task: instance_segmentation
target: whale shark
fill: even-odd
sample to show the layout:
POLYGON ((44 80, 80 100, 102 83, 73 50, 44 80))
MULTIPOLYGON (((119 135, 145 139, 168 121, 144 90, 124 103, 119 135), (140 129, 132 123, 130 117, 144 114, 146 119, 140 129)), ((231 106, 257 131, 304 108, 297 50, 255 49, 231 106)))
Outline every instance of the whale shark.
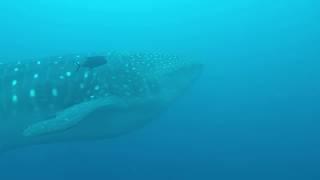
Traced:
POLYGON ((138 129, 160 116, 169 106, 189 88, 202 72, 203 66, 200 62, 185 59, 174 56, 152 53, 106 53, 98 56, 104 58, 107 63, 95 63, 90 56, 82 55, 66 55, 12 62, 0 62, 0 151, 6 151, 27 146, 61 142, 86 141, 116 137, 138 129), (78 68, 79 64, 85 64, 94 68, 78 68))

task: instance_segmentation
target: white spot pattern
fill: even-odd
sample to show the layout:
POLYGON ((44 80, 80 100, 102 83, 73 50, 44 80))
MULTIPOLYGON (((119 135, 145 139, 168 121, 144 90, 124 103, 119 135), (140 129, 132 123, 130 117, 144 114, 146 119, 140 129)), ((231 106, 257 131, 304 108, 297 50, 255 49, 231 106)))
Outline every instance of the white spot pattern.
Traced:
POLYGON ((90 73, 86 72, 84 74, 84 78, 88 78, 89 74, 90 73))
POLYGON ((17 80, 13 80, 12 82, 12 86, 16 86, 17 84, 17 80))
POLYGON ((101 87, 97 85, 93 88, 96 90, 99 90, 100 88, 101 87))
POLYGON ((52 96, 56 96, 54 97, 58 96, 58 90, 55 88, 54 88, 51 90, 52 96))
POLYGON ((32 88, 29 92, 29 96, 31 97, 35 97, 36 95, 36 91, 33 89, 32 88))
POLYGON ((18 96, 17 95, 13 95, 12 98, 12 102, 15 103, 18 101, 18 96))
POLYGON ((36 79, 40 76, 36 73, 36 74, 33 75, 33 78, 36 79))

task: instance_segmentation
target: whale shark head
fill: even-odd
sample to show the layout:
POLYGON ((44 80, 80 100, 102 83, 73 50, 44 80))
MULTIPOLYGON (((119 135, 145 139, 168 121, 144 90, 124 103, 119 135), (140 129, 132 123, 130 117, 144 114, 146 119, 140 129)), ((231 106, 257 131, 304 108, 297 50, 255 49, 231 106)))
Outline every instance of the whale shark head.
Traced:
POLYGON ((158 117, 169 105, 173 101, 187 90, 199 76, 202 70, 202 65, 195 61, 181 59, 177 57, 157 54, 131 54, 109 53, 104 55, 107 63, 94 64, 88 68, 84 67, 78 68, 78 64, 90 64, 88 56, 74 55, 53 57, 0 64, 0 148, 9 149, 27 145, 76 140, 99 139, 113 137, 129 132, 143 126, 148 122, 158 117))

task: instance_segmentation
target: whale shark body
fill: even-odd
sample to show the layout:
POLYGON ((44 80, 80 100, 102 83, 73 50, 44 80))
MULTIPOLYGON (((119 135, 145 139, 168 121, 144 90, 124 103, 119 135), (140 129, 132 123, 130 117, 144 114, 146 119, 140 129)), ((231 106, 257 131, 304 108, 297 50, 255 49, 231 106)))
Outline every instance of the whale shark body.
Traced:
POLYGON ((81 68, 77 70, 77 66, 84 62, 88 64, 88 57, 79 55, 60 56, 26 61, 2 63, 0 65, 0 151, 13 149, 30 145, 58 142, 92 140, 115 137, 130 132, 143 126, 163 113, 172 102, 184 92, 201 73, 202 65, 194 61, 180 59, 176 57, 157 54, 130 54, 108 53, 103 55, 108 62, 91 68, 81 68))

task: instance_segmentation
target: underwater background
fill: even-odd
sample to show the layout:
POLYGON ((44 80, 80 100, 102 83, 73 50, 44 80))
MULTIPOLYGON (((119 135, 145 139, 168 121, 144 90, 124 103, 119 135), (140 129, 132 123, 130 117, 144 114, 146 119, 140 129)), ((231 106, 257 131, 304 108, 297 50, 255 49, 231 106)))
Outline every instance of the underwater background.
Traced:
POLYGON ((210 179, 224 180, 243 179, 248 180, 265 179, 316 180, 320 179, 320 113, 319 109, 320 97, 320 1, 312 0, 271 0, 267 1, 249 0, 228 0, 222 1, 196 0, 119 0, 115 1, 97 0, 30 0, 0 0, 0 59, 21 59, 75 53, 100 52, 108 50, 142 52, 156 52, 173 54, 188 58, 198 59, 205 64, 205 70, 199 80, 185 96, 173 105, 167 113, 144 128, 124 136, 103 141, 46 145, 32 147, 5 153, 0 156, 0 180, 18 180, 25 179, 40 180, 75 179, 79 180, 94 179, 126 180, 128 179, 151 180, 179 179, 183 180, 210 179))

